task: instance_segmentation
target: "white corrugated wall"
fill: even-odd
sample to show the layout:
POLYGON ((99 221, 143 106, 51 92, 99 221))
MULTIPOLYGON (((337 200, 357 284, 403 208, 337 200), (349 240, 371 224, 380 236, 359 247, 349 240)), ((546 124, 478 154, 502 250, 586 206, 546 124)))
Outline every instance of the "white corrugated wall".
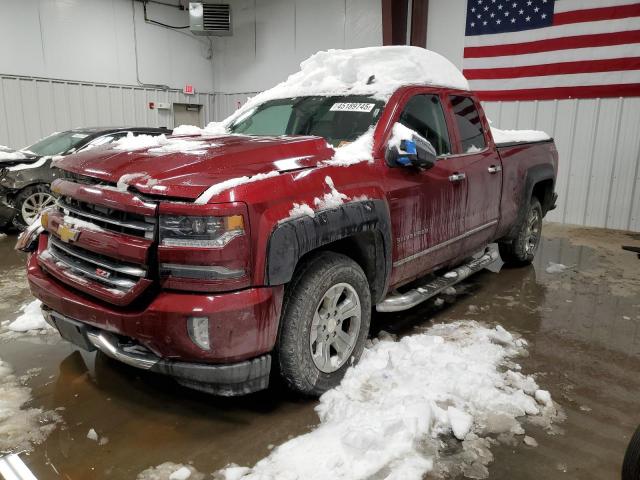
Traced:
POLYGON ((205 123, 214 120, 214 94, 205 93, 185 96, 180 90, 169 90, 153 89, 134 86, 46 79, 31 77, 0 75, 0 144, 18 148, 23 147, 53 132, 77 127, 92 126, 127 126, 174 127, 172 110, 149 109, 148 102, 172 102, 203 105, 205 123))
POLYGON ((510 102, 485 102, 484 107, 487 115, 497 127, 507 129, 535 129, 544 130, 554 137, 559 155, 559 171, 556 189, 558 193, 558 208, 547 216, 550 220, 564 223, 636 231, 640 230, 640 98, 610 98, 606 99, 579 99, 544 101, 510 102))

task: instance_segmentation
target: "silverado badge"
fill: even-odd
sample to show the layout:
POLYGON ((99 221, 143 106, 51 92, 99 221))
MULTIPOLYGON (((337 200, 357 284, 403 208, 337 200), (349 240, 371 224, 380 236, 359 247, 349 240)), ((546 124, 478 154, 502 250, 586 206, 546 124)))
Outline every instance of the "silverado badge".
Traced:
POLYGON ((80 231, 74 229, 64 224, 60 224, 57 229, 58 236, 62 242, 68 243, 76 241, 80 235, 80 231))

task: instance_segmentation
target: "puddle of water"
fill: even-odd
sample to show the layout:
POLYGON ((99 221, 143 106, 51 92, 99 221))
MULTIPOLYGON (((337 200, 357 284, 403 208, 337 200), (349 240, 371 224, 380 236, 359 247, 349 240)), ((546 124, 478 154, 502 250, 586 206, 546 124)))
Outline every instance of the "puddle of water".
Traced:
MULTIPOLYGON (((385 330, 402 335, 417 332, 436 322, 447 322, 466 318, 493 324, 498 323, 528 339, 530 356, 520 361, 525 372, 541 372, 537 382, 547 388, 568 414, 561 434, 549 435, 540 427, 526 428, 539 446, 498 446, 492 449, 495 460, 489 467, 490 478, 538 478, 617 478, 627 440, 640 420, 640 275, 636 256, 618 249, 620 244, 631 244, 636 239, 613 232, 601 237, 556 228, 545 240, 533 266, 516 269, 504 269, 499 273, 482 272, 457 288, 457 296, 443 296, 442 306, 430 301, 408 312, 374 316, 374 331, 385 330), (574 267, 566 272, 551 275, 544 271, 550 261, 574 267)), ((269 448, 308 430, 318 422, 312 400, 296 399, 278 387, 245 398, 221 399, 189 391, 164 378, 148 375, 99 356, 80 353, 65 342, 22 337, 8 342, 0 341, 0 357, 12 364, 20 376, 32 368, 43 369, 28 381, 34 395, 33 406, 49 410, 58 408, 65 424, 24 459, 39 479, 58 478, 53 469, 73 479, 134 478, 139 472, 162 463, 191 464, 200 472, 213 472, 232 462, 249 466, 269 454, 269 448), (90 428, 110 440, 104 445, 86 438, 90 428)), ((30 297, 21 273, 25 259, 11 250, 12 239, 0 240, 0 254, 4 259, 0 272, 10 294, 0 307, 0 319, 8 319, 30 297)))

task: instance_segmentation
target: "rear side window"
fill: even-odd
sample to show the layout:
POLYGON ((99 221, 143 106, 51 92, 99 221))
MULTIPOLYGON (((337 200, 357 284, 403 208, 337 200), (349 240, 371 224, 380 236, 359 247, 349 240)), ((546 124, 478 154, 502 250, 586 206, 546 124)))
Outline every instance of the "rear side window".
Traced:
POLYGON ((413 130, 426 139, 432 144, 439 156, 451 153, 449 137, 442 106, 438 95, 416 95, 409 100, 399 118, 399 123, 413 130))
POLYGON ((479 113, 473 101, 470 97, 458 96, 451 96, 450 100, 460 136, 462 153, 473 153, 478 151, 484 149, 486 145, 481 121, 479 113))

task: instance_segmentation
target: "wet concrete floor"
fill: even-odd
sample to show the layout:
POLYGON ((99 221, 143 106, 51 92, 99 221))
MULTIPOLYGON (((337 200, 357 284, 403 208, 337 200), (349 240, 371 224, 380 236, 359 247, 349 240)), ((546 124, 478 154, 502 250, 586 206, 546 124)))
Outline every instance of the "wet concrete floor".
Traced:
MULTIPOLYGON (((640 246, 640 235, 593 229, 581 229, 549 224, 533 267, 479 273, 459 288, 459 295, 437 308, 431 301, 404 314, 375 315, 375 328, 403 335, 422 331, 433 323, 465 319, 501 324, 509 330, 520 333, 530 344, 529 356, 518 360, 525 372, 538 372, 537 383, 549 390, 568 415, 559 435, 550 435, 529 425, 526 433, 536 438, 539 447, 500 444, 492 449, 495 458, 489 469, 491 479, 553 479, 558 478, 617 479, 628 438, 640 421, 640 261, 631 253, 620 250, 621 244, 640 246), (570 266, 565 272, 552 274, 545 271, 550 261, 570 266)), ((314 401, 297 399, 276 385, 267 391, 241 398, 223 399, 189 391, 164 378, 136 371, 99 355, 82 353, 53 335, 0 337, 0 358, 12 364, 20 376, 33 368, 42 369, 27 382, 34 395, 30 406, 59 411, 64 423, 23 459, 38 479, 131 479, 146 468, 166 462, 190 463, 200 472, 212 472, 232 462, 250 466, 268 454, 272 447, 317 425, 314 401), (109 440, 103 446, 86 438, 90 427, 109 440)), ((11 250, 15 238, 0 239, 0 321, 15 318, 19 306, 30 300, 24 274, 24 258, 11 250)))

